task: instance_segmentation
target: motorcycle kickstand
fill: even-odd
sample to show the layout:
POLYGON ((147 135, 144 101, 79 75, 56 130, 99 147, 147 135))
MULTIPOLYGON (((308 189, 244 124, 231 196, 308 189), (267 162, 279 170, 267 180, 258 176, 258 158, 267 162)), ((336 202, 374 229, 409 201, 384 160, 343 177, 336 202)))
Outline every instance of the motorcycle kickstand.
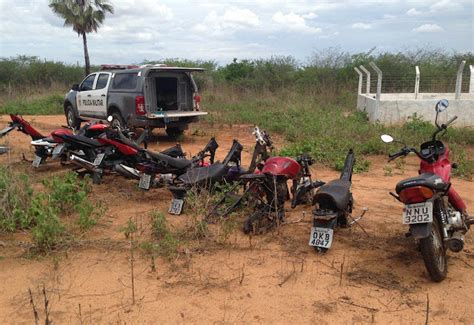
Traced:
POLYGON ((357 224, 363 231, 368 237, 369 235, 366 231, 358 222, 358 221, 362 219, 368 210, 368 208, 364 206, 362 214, 358 217, 354 219, 351 215, 348 216, 352 219, 352 223, 351 221, 348 226, 350 227, 354 224, 357 224))

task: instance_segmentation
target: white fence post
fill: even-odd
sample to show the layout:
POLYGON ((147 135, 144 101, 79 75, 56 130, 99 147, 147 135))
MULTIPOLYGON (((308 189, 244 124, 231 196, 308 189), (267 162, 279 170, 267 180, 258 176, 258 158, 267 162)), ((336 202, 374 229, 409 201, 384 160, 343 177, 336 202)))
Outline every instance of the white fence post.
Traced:
POLYGON ((362 72, 356 67, 354 67, 354 69, 357 73, 359 75, 358 90, 358 95, 362 94, 362 90, 363 76, 362 72))
POLYGON ((419 66, 416 66, 415 69, 416 73, 415 84, 415 99, 417 99, 419 92, 420 77, 420 73, 419 66))
POLYGON ((474 93, 474 66, 472 65, 469 66, 470 70, 470 78, 469 89, 469 93, 474 93))
POLYGON ((464 66, 466 62, 467 61, 463 60, 460 65, 457 74, 455 92, 455 99, 459 99, 461 95, 462 85, 462 75, 464 67, 464 66))
POLYGON ((360 65, 359 67, 366 75, 367 80, 366 81, 366 95, 369 96, 370 94, 370 84, 371 80, 370 73, 363 65, 360 65))
POLYGON ((376 96, 377 104, 380 100, 381 95, 382 79, 382 72, 374 62, 370 62, 370 66, 376 71, 377 75, 377 91, 376 96))

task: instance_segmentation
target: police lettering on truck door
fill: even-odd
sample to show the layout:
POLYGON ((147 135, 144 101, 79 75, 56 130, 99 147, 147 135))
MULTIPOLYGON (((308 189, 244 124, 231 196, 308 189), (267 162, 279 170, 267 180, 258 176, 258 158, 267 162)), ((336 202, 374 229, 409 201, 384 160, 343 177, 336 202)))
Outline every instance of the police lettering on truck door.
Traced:
MULTIPOLYGON (((106 113, 106 105, 107 91, 110 78, 110 73, 105 73, 101 72, 94 75, 95 78, 93 83, 91 89, 88 89, 89 84, 87 84, 85 88, 81 86, 81 90, 78 94, 78 109, 81 115, 91 116, 96 117, 105 117, 106 113)), ((83 85, 87 82, 91 83, 88 79, 93 76, 92 75, 84 80, 83 85)))
POLYGON ((92 91, 92 95, 88 102, 84 105, 91 105, 92 107, 91 109, 96 117, 105 118, 106 116, 106 103, 107 93, 110 77, 110 73, 106 73, 100 72, 97 78, 94 86, 94 90, 92 91))
POLYGON ((79 115, 83 115, 88 116, 93 115, 92 102, 89 103, 92 99, 93 88, 95 84, 96 74, 94 73, 85 78, 81 84, 76 96, 77 102, 77 106, 79 113, 79 115))

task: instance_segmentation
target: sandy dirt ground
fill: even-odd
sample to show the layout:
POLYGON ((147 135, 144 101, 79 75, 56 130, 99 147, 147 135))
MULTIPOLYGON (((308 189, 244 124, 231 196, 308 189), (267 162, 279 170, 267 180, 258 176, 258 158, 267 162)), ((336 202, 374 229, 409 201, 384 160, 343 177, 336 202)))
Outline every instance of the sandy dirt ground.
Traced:
MULTIPOLYGON (((41 290, 44 284, 50 300, 50 318, 56 324, 95 324, 99 323, 130 324, 155 323, 311 323, 328 324, 339 323, 354 324, 369 323, 396 324, 449 323, 474 323, 474 243, 472 234, 467 234, 465 250, 457 254, 450 252, 448 277, 441 283, 433 283, 429 279, 420 254, 413 240, 405 237, 407 228, 401 224, 402 206, 388 194, 399 180, 416 175, 418 161, 415 157, 408 158, 405 166, 399 170, 392 162, 392 176, 386 176, 386 157, 368 157, 372 164, 369 173, 353 175, 353 192, 356 202, 355 217, 366 206, 369 210, 358 226, 337 230, 332 248, 324 255, 316 254, 308 244, 311 224, 311 206, 302 206, 292 211, 287 203, 287 220, 293 223, 282 226, 276 231, 249 239, 239 230, 243 219, 224 245, 207 239, 197 245, 180 247, 182 254, 171 262, 164 259, 156 259, 156 271, 152 271, 150 260, 135 252, 135 305, 132 298, 128 242, 120 230, 130 217, 137 219, 143 232, 137 240, 150 240, 149 212, 153 210, 167 211, 171 196, 166 189, 153 189, 148 192, 139 191, 135 182, 116 176, 105 177, 102 184, 94 186, 93 196, 105 203, 107 210, 100 222, 73 247, 44 257, 26 258, 24 244, 28 239, 27 233, 0 234, 0 324, 32 324, 34 320, 27 289, 31 288, 41 319, 44 323, 41 290)), ((213 134, 219 142, 218 158, 222 159, 235 137, 245 146, 243 164, 248 165, 254 142, 250 125, 212 127, 204 124, 195 124, 186 134, 181 144, 188 153, 197 153, 213 134)), ((10 154, 1 157, 0 162, 28 172, 38 179, 65 172, 66 168, 54 161, 35 170, 20 158, 22 153, 31 158, 30 139, 17 131, 7 136, 0 143, 8 142, 13 148, 10 154)), ((37 116, 26 118, 45 133, 65 123, 63 116, 37 116)), ((474 183, 454 178, 453 184, 474 212, 474 183)), ((312 166, 313 178, 327 180, 338 177, 338 173, 323 166, 312 166)), ((152 149, 163 149, 174 144, 156 130, 157 142, 151 145, 152 149)), ((190 215, 175 216, 167 215, 167 219, 177 227, 189 221, 190 215)), ((274 137, 277 149, 283 144, 281 138, 274 137)), ((3 115, 0 121, 2 126, 9 120, 3 115)))

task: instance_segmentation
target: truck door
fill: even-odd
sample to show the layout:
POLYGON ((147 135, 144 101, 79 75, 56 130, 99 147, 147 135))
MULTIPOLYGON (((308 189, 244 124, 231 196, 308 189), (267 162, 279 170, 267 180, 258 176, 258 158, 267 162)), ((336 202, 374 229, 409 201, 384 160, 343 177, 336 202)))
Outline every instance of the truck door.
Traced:
POLYGON ((94 89, 91 93, 92 106, 91 110, 96 117, 102 118, 106 118, 107 108, 107 92, 110 80, 111 73, 103 72, 99 72, 95 84, 94 89))
POLYGON ((97 74, 93 73, 85 78, 81 84, 78 91, 76 96, 77 104, 78 111, 80 116, 93 116, 92 100, 91 99, 94 85, 97 74))

